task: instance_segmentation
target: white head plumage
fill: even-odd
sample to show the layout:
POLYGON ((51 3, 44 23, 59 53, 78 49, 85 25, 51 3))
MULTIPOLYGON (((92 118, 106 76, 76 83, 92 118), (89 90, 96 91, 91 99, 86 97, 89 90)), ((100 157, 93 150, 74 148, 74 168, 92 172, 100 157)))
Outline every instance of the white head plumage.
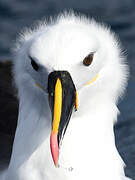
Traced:
POLYGON ((123 171, 123 163, 118 154, 115 147, 113 131, 113 124, 117 117, 118 110, 116 106, 118 98, 122 95, 126 85, 128 73, 128 69, 117 38, 115 34, 111 32, 109 28, 104 25, 96 23, 93 19, 88 19, 83 16, 78 17, 73 14, 66 13, 59 16, 56 21, 49 24, 45 22, 40 23, 34 30, 28 30, 22 34, 15 51, 14 68, 15 81, 19 91, 20 106, 18 123, 12 156, 7 177, 11 177, 15 180, 29 179, 33 180, 54 179, 63 179, 68 180, 75 179, 91 179, 95 180, 99 179, 110 180, 119 179, 123 171), (55 98, 60 86, 67 87, 62 92, 62 109, 58 114, 54 103, 55 98), (53 159, 56 166, 59 154, 59 160, 60 168, 55 168, 51 157, 49 145, 51 130, 54 134, 58 133, 58 137, 51 136, 51 144, 53 159), (70 116, 77 99, 75 90, 78 95, 78 111, 73 113, 69 122, 69 116, 70 116), (71 99, 73 102, 69 105, 73 107, 68 113, 69 107, 63 105, 63 102, 67 102, 71 99), (74 168, 72 172, 66 171, 64 167, 70 167, 74 168), (48 103, 48 90, 49 92, 49 100, 52 113, 52 117, 48 103), (54 121, 60 112, 60 119, 55 123, 54 121), (64 83, 73 80, 69 87, 64 83), (61 84, 56 89, 56 83, 60 84, 57 79, 61 80, 61 84), (60 147, 60 154, 54 151, 60 147), (66 92, 70 98, 66 101, 66 92), (62 146, 59 145, 63 137, 62 146), (65 107, 68 112, 63 112, 65 107), (75 93, 71 98, 72 92, 75 93), (68 80, 64 80, 66 76, 68 80), (65 116, 68 118, 63 120, 65 116), (53 142, 59 141, 57 144, 53 142), (71 92, 68 91, 73 88, 71 92), (53 117, 53 124, 51 118, 53 117))

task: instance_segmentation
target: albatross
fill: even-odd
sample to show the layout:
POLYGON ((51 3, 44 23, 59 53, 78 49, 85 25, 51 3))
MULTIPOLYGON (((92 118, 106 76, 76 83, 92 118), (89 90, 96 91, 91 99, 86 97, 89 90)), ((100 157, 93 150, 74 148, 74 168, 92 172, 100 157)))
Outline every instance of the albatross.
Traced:
POLYGON ((117 115, 120 113, 117 107, 118 100, 123 94, 127 83, 128 73, 128 68, 117 37, 107 26, 96 22, 94 19, 90 19, 82 15, 77 16, 72 13, 66 13, 60 15, 49 23, 45 22, 41 22, 33 29, 28 29, 21 33, 14 49, 13 68, 13 74, 15 83, 18 90, 19 108, 19 113, 17 127, 14 140, 12 154, 9 166, 3 177, 4 180, 92 180, 126 180, 123 169, 125 165, 117 151, 115 144, 113 127, 117 119, 117 115))

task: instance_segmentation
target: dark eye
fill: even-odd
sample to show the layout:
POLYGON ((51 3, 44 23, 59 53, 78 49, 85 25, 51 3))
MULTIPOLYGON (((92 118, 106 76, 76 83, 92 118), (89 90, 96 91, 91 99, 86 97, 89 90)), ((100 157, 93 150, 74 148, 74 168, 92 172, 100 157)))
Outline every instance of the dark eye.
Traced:
POLYGON ((90 54, 84 58, 83 63, 85 66, 88 66, 92 63, 94 54, 92 54, 94 53, 90 54))
POLYGON ((37 63, 34 61, 32 57, 30 57, 31 61, 31 64, 34 70, 37 71, 38 71, 39 67, 37 63))

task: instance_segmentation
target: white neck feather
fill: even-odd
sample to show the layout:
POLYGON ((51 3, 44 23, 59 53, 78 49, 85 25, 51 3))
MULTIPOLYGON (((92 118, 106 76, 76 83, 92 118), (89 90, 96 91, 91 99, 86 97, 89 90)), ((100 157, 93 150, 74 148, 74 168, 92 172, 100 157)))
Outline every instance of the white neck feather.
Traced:
POLYGON ((88 92, 83 93, 83 90, 78 91, 79 108, 77 112, 73 112, 71 119, 64 137, 60 152, 60 168, 55 168, 51 157, 49 141, 51 126, 51 114, 49 109, 47 96, 44 96, 44 92, 37 90, 31 93, 26 93, 22 90, 23 97, 20 90, 20 103, 18 124, 14 144, 12 156, 8 172, 7 179, 11 178, 15 180, 30 180, 41 180, 45 179, 49 180, 56 179, 78 180, 84 178, 98 180, 96 179, 112 180, 109 178, 120 180, 120 174, 123 174, 123 163, 116 150, 115 146, 113 128, 113 122, 117 114, 117 108, 113 102, 102 93, 97 93, 94 98, 92 95, 87 98, 87 93, 93 94, 94 87, 94 83, 88 88, 88 92), (74 171, 67 170, 72 167, 74 171), (83 99, 88 100, 83 103, 83 99), (84 107, 80 107, 82 103, 84 107))
POLYGON ((32 92, 28 91, 25 91, 25 88, 29 90, 29 87, 25 87, 19 91, 20 100, 19 109, 19 114, 17 127, 13 148, 13 150, 8 172, 9 176, 7 179, 12 177, 12 179, 17 180, 21 180, 19 173, 19 169, 27 162, 32 155, 40 146, 46 139, 50 133, 51 127, 51 116, 50 109, 48 103, 48 96, 38 89, 32 89, 32 92))

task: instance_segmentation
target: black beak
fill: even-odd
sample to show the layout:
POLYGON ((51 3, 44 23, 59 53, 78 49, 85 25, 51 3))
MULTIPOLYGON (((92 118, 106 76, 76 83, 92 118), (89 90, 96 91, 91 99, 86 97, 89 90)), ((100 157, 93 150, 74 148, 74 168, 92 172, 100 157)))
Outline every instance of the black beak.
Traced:
POLYGON ((54 163, 57 167, 58 163, 59 147, 60 142, 63 138, 67 128, 73 109, 74 105, 76 110, 77 110, 77 94, 75 86, 72 79, 70 75, 67 71, 55 71, 51 73, 50 72, 48 79, 48 84, 49 102, 52 114, 52 130, 50 142, 51 147, 51 151, 54 163))

